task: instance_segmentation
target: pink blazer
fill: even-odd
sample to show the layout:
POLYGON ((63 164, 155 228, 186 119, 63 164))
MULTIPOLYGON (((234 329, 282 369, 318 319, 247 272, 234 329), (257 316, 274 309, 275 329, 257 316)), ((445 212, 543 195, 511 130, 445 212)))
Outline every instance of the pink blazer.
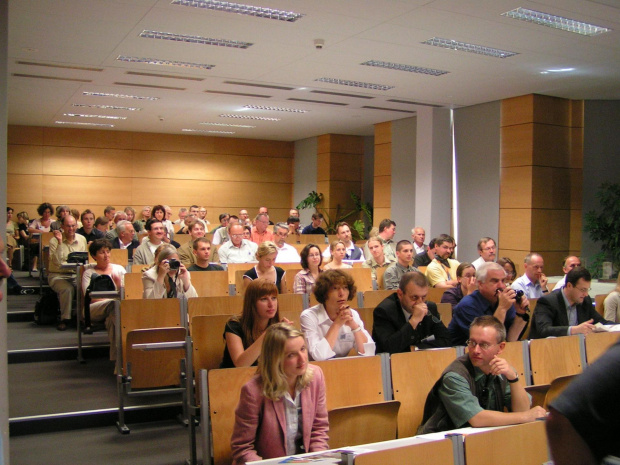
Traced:
MULTIPOLYGON (((242 389, 239 402, 235 414, 235 423, 231 441, 233 465, 240 465, 250 461, 286 456, 286 442, 285 438, 286 424, 283 400, 273 401, 264 397, 262 393, 260 378, 258 374, 245 384, 242 389)), ((328 449, 328 418, 326 406, 324 375, 318 366, 310 365, 309 369, 313 369, 313 377, 310 383, 301 393, 301 398, 303 425, 303 442, 306 452, 320 451, 328 449)))

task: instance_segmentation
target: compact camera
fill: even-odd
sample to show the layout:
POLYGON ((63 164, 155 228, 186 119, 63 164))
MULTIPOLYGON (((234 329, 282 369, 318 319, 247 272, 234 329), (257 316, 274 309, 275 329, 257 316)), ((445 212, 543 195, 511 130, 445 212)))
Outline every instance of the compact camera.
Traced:
POLYGON ((516 303, 520 305, 522 300, 523 294, 524 296, 524 291, 522 290, 515 290, 515 299, 516 303))
POLYGON ((170 271, 171 270, 178 270, 180 267, 180 261, 176 259, 170 259, 168 262, 170 271))

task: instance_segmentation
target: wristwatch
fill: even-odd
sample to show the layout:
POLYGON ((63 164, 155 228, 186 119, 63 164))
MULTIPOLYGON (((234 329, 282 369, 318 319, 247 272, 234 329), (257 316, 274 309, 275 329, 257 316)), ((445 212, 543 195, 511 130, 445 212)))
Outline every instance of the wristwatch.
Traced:
POLYGON ((511 380, 506 378, 506 379, 509 384, 513 384, 519 381, 519 377, 518 374, 515 373, 516 377, 515 378, 511 380))
POLYGON ((528 322, 530 319, 530 315, 527 313, 522 313, 524 314, 518 313, 516 313, 516 317, 517 316, 521 318, 526 322, 528 322))

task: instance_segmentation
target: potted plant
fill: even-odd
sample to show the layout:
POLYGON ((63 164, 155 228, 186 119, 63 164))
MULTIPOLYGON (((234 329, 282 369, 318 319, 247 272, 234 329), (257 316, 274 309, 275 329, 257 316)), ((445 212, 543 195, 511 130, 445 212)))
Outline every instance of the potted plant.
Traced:
POLYGON ((592 241, 601 243, 601 252, 593 257, 592 264, 588 267, 594 277, 601 277, 602 263, 606 261, 611 261, 615 270, 620 269, 620 185, 616 183, 602 183, 596 195, 601 206, 600 212, 592 210, 586 213, 584 221, 584 231, 587 232, 592 241))

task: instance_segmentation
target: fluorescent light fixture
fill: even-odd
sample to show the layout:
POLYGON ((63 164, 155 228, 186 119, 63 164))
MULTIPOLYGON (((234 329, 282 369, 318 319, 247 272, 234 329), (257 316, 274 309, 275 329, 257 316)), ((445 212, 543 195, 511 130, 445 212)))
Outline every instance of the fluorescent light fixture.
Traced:
POLYGON ((441 47, 443 48, 474 53, 497 58, 505 58, 517 55, 519 53, 478 45, 442 38, 434 37, 421 43, 423 44, 441 47))
POLYGON ((79 122, 59 121, 55 121, 55 124, 77 125, 89 126, 100 127, 106 127, 113 128, 114 124, 93 123, 83 122, 79 122))
POLYGON ((106 93, 96 92, 83 92, 84 96, 107 97, 127 99, 147 100, 151 101, 155 101, 159 100, 159 97, 148 97, 131 95, 121 94, 106 93))
POLYGON ((235 132, 233 131, 224 131, 210 130, 190 129, 182 129, 183 132, 188 132, 207 133, 226 134, 235 134, 235 132))
POLYGON ((361 65, 371 66, 410 72, 430 75, 434 76, 438 76, 450 73, 447 71, 441 70, 421 67, 409 65, 387 62, 376 60, 371 60, 366 62, 361 63, 361 65))
POLYGON ((324 78, 315 79, 315 81, 348 86, 356 87, 375 90, 389 90, 394 88, 394 86, 383 85, 356 81, 339 79, 337 78, 330 78, 322 77, 324 78))
POLYGON ((81 104, 75 103, 71 105, 75 107, 86 108, 90 108, 105 109, 116 110, 137 111, 141 111, 142 109, 143 108, 135 107, 128 107, 108 105, 85 104, 81 104))
POLYGON ((235 124, 224 123, 208 122, 202 122, 198 124, 211 126, 228 127, 249 128, 255 128, 256 126, 249 125, 235 124))
POLYGON ((246 115, 232 114, 220 114, 219 117, 229 118, 246 119, 265 121, 279 121, 282 119, 277 118, 263 117, 246 115))
POLYGON ((611 31, 611 29, 591 24, 578 21, 568 18, 553 15, 546 13, 519 7, 513 10, 500 14, 503 16, 532 23, 582 35, 591 36, 599 35, 611 31))
POLYGON ((204 69, 209 70, 216 66, 215 65, 176 61, 166 60, 151 58, 130 57, 126 56, 119 55, 115 60, 134 63, 142 63, 155 65, 170 66, 185 68, 198 69, 204 69))
POLYGON ((541 74, 558 73, 563 73, 570 72, 575 70, 575 68, 562 68, 560 69, 549 69, 541 72, 541 74))
POLYGON ((124 120, 128 118, 124 116, 113 116, 103 115, 83 114, 69 113, 65 113, 62 115, 71 117, 90 118, 110 119, 117 120, 124 120))
POLYGON ((199 36, 179 34, 146 30, 144 30, 139 36, 143 38, 159 39, 166 40, 205 45, 211 45, 242 49, 246 49, 253 45, 253 43, 222 39, 216 39, 199 36))
POLYGON ((304 113, 308 112, 308 110, 304 110, 292 108, 280 107, 276 107, 256 105, 246 105, 242 108, 247 109, 266 110, 273 111, 277 111, 297 113, 304 113))
POLYGON ((294 22, 304 16, 303 14, 287 11, 242 4, 224 1, 214 0, 173 0, 170 4, 202 8, 226 12, 265 18, 290 22, 294 22))

